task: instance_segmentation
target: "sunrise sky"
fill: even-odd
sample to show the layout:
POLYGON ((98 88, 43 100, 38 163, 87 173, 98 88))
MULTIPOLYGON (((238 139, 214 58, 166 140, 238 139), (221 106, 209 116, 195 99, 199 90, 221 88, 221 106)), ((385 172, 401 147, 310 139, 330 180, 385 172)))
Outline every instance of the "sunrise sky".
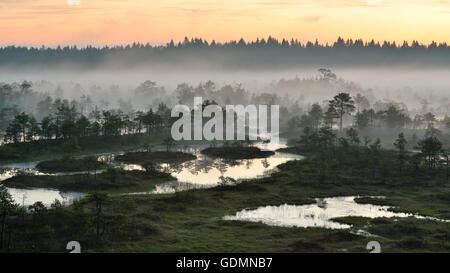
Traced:
POLYGON ((450 0, 265 0, 128 0, 83 0, 78 4, 79 0, 0 0, 0 45, 45 45, 49 46, 75 44, 82 46, 87 44, 100 45, 114 45, 136 42, 165 43, 173 39, 180 42, 185 36, 220 41, 236 40, 242 37, 247 40, 251 40, 270 35, 277 38, 298 38, 301 42, 318 39, 322 43, 335 41, 338 37, 398 41, 411 41, 415 39, 427 43, 433 40, 450 43, 450 0))

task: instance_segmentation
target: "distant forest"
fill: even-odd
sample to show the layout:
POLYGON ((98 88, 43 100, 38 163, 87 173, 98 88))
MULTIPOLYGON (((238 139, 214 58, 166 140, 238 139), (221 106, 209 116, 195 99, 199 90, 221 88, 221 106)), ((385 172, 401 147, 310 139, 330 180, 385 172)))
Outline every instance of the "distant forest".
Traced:
POLYGON ((82 48, 76 46, 56 47, 28 47, 8 46, 0 48, 0 67, 53 67, 59 65, 68 65, 81 68, 95 68, 104 66, 113 67, 128 67, 132 65, 167 67, 174 67, 234 69, 283 69, 315 65, 326 66, 392 66, 439 67, 444 68, 449 66, 450 60, 450 46, 446 43, 439 43, 433 42, 427 45, 415 41, 411 43, 405 42, 398 44, 386 41, 382 42, 357 40, 339 38, 332 44, 321 44, 317 41, 313 42, 302 43, 297 40, 278 40, 269 36, 267 39, 262 38, 255 41, 247 42, 242 39, 223 43, 209 42, 200 38, 185 38, 183 42, 176 43, 172 41, 165 45, 155 45, 135 43, 126 46, 102 47, 87 46, 82 48))

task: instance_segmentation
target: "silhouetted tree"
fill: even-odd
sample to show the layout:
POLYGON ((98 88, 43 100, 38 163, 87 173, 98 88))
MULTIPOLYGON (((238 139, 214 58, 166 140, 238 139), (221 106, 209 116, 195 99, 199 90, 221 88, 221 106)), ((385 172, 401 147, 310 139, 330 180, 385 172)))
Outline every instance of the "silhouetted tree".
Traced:
POLYGON ((86 196, 86 201, 89 203, 94 203, 95 220, 96 238, 99 240, 104 232, 105 230, 105 226, 103 222, 103 228, 101 227, 102 223, 103 211, 104 205, 108 203, 110 199, 107 193, 99 192, 92 192, 94 193, 89 193, 87 197, 86 196))
POLYGON ((163 142, 163 146, 164 144, 166 146, 166 150, 168 153, 175 144, 175 142, 172 137, 167 137, 163 142))
POLYGON ((400 171, 403 169, 404 163, 406 159, 406 149, 407 141, 405 138, 404 133, 400 133, 398 136, 398 137, 394 143, 394 146, 397 148, 398 152, 398 157, 400 164, 400 171))
POLYGON ((428 137, 418 142, 418 146, 421 151, 421 153, 429 169, 434 169, 437 165, 440 153, 441 153, 442 149, 442 144, 438 138, 434 137, 428 137))
POLYGON ((9 193, 7 189, 4 185, 0 183, 0 249, 4 249, 6 231, 8 218, 15 210, 18 206, 15 203, 12 197, 9 193))
POLYGON ((339 127, 342 132, 342 128, 343 118, 345 114, 349 114, 353 112, 355 108, 353 99, 352 98, 348 93, 340 93, 334 97, 334 99, 329 101, 329 106, 336 114, 339 118, 340 122, 339 123, 339 127))

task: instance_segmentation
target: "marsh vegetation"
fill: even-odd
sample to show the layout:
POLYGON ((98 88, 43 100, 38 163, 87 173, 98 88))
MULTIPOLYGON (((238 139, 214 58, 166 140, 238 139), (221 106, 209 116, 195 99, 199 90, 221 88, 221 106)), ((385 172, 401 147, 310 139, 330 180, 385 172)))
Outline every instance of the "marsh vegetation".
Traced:
MULTIPOLYGON (((64 252, 67 241, 79 241, 87 252, 364 252, 367 241, 374 237, 383 245, 383 252, 448 252, 450 231, 449 149, 450 141, 449 98, 447 89, 437 90, 426 95, 419 89, 397 90, 390 92, 367 88, 340 78, 329 69, 321 69, 316 76, 309 78, 283 78, 258 88, 237 84, 222 84, 208 81, 197 84, 181 83, 173 90, 151 81, 146 81, 133 88, 107 85, 84 86, 72 83, 30 82, 0 84, 0 129, 3 133, 3 142, 0 148, 0 160, 6 173, 0 186, 0 219, 1 223, 0 252, 64 252), (175 119, 169 114, 176 103, 192 104, 193 96, 202 96, 210 103, 223 107, 228 104, 280 104, 280 136, 288 142, 279 150, 267 149, 271 143, 256 143, 248 141, 224 142, 189 141, 175 142, 170 137, 170 129, 175 119), (343 229, 336 230, 319 227, 265 225, 265 221, 246 221, 253 217, 238 217, 230 221, 223 218, 259 208, 308 207, 320 212, 336 197, 352 197, 352 206, 374 208, 373 214, 340 214, 327 219, 343 229), (44 203, 44 197, 29 205, 12 197, 9 192, 34 189, 84 193, 70 202, 44 203), (184 186, 176 188, 169 182, 175 182, 184 186), (134 95, 132 100, 125 99, 130 92, 134 95), (316 200, 326 200, 319 207, 316 200)), ((276 221, 282 221, 290 213, 278 214, 276 221)))
POLYGON ((239 145, 230 146, 226 145, 221 147, 210 147, 203 150, 201 152, 206 155, 213 157, 217 157, 229 159, 244 159, 263 158, 276 154, 272 151, 263 151, 257 147, 251 147, 239 145))
POLYGON ((36 166, 36 170, 43 172, 55 173, 60 172, 80 172, 84 171, 89 172, 94 172, 98 170, 106 169, 109 165, 96 159, 98 158, 92 156, 88 157, 77 158, 69 157, 67 156, 59 159, 43 161, 39 162, 36 166))

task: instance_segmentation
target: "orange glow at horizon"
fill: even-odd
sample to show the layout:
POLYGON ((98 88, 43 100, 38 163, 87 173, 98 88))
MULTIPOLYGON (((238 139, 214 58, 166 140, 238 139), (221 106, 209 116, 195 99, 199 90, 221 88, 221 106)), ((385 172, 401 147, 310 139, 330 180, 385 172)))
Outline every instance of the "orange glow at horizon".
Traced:
POLYGON ((182 41, 184 37, 199 37, 209 41, 214 40, 221 42, 243 38, 247 41, 270 36, 277 38, 298 39, 303 42, 317 40, 321 43, 332 43, 340 36, 346 38, 381 41, 385 40, 399 42, 417 40, 424 43, 433 41, 450 43, 450 0, 317 0, 313 1, 295 0, 229 0, 225 1, 209 0, 167 0, 163 1, 147 0, 124 1, 118 0, 81 0, 80 5, 69 5, 67 0, 0 0, 0 45, 73 45, 116 45, 136 42, 157 44, 166 43, 171 40, 182 41))

